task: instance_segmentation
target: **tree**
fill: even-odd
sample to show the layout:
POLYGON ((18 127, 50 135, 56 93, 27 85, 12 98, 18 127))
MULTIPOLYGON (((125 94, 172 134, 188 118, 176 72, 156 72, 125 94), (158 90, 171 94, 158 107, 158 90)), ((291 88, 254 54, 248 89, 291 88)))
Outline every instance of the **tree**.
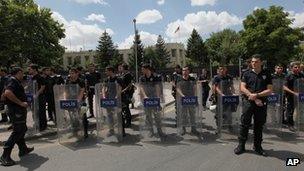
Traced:
POLYGON ((109 65, 111 65, 115 66, 122 61, 121 57, 119 54, 116 46, 114 46, 111 36, 105 31, 104 32, 98 41, 97 54, 97 65, 101 68, 105 68, 109 65))
POLYGON ((267 59, 267 63, 272 67, 274 63, 279 61, 284 64, 288 63, 290 59, 297 55, 299 52, 299 42, 304 39, 304 36, 300 28, 292 28, 291 26, 292 20, 288 16, 290 15, 284 11, 283 7, 275 6, 271 6, 268 10, 264 9, 259 9, 255 10, 252 14, 248 15, 243 22, 244 29, 241 33, 241 38, 246 48, 246 56, 250 56, 256 53, 259 53, 267 59))
POLYGON ((212 61, 215 61, 222 64, 237 64, 238 60, 238 58, 242 56, 245 52, 244 48, 241 43, 240 36, 240 34, 230 29, 226 29, 224 30, 219 32, 213 33, 209 36, 211 37, 206 40, 205 44, 208 50, 208 54, 212 61))
POLYGON ((144 47, 140 38, 140 35, 139 35, 137 30, 134 37, 133 46, 130 48, 134 51, 133 52, 129 59, 128 63, 131 69, 135 69, 136 64, 135 55, 135 48, 137 45, 137 64, 139 67, 143 63, 144 47))
POLYGON ((170 54, 165 47, 165 42, 161 35, 159 35, 157 41, 155 48, 156 61, 155 61, 154 65, 161 69, 165 69, 167 65, 170 61, 170 54))
POLYGON ((143 63, 150 64, 150 65, 155 67, 155 66, 159 67, 158 66, 157 56, 155 51, 152 47, 148 47, 144 49, 143 62, 143 63))
POLYGON ((59 40, 65 37, 63 26, 53 19, 51 10, 46 8, 38 8, 38 5, 32 0, 13 0, 3 1, 0 1, 0 41, 0 62, 8 67, 13 64, 17 64, 21 66, 29 62, 43 66, 50 65, 56 65, 54 66, 62 65, 62 61, 61 59, 64 52, 64 47, 59 44, 59 40))
POLYGON ((205 46, 202 38, 194 28, 190 37, 187 42, 186 58, 189 58, 186 60, 190 61, 187 63, 193 64, 197 66, 204 67, 208 66, 209 62, 209 60, 207 56, 207 50, 205 46))

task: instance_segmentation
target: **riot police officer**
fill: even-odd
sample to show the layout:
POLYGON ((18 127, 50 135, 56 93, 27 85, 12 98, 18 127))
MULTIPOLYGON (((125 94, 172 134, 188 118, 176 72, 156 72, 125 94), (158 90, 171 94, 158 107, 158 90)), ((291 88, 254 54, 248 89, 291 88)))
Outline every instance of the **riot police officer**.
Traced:
MULTIPOLYGON (((161 95, 160 91, 162 91, 161 88, 161 86, 159 84, 162 80, 151 72, 151 66, 147 64, 143 64, 141 68, 143 75, 139 78, 140 84, 144 85, 142 86, 140 86, 140 95, 144 98, 142 99, 153 97, 158 97, 163 98, 161 95), (148 86, 143 86, 146 84, 151 84, 148 86)), ((153 122, 156 126, 158 135, 162 138, 166 137, 162 130, 161 125, 161 117, 159 112, 157 111, 151 110, 147 110, 146 112, 145 110, 146 120, 146 124, 149 124, 147 125, 150 129, 150 133, 149 135, 150 137, 154 136, 153 127, 153 122), (154 123, 153 121, 152 114, 153 116, 154 114, 154 123)))
MULTIPOLYGON (((196 81, 195 78, 190 76, 190 69, 188 66, 184 66, 182 70, 182 75, 181 79, 177 81, 177 83, 182 82, 179 86, 176 86, 176 93, 180 96, 182 97, 187 96, 194 96, 195 94, 195 84, 187 84, 187 82, 192 82, 196 81)), ((195 134, 193 135, 198 135, 199 133, 196 128, 195 123, 195 110, 192 106, 190 107, 184 107, 181 112, 182 112, 183 116, 186 116, 183 118, 178 118, 181 120, 185 120, 185 118, 187 118, 187 114, 189 116, 191 125, 191 133, 195 134)), ((181 132, 182 130, 181 135, 184 135, 186 132, 186 127, 183 126, 181 132)), ((175 102, 177 103, 177 101, 175 102)), ((177 104, 175 105, 177 106, 177 104)))
MULTIPOLYGON (((213 89, 215 93, 215 97, 217 100, 215 101, 218 101, 219 95, 221 96, 226 95, 231 95, 235 93, 233 82, 233 77, 228 74, 228 71, 226 66, 219 66, 218 69, 218 73, 214 78, 212 83, 213 89), (225 88, 226 89, 222 89, 223 88, 225 88), (221 86, 222 83, 222 88, 221 86)), ((231 130, 232 128, 231 123, 232 125, 232 116, 230 108, 233 107, 228 104, 223 106, 223 111, 225 111, 221 119, 223 119, 223 123, 225 123, 229 125, 229 129, 231 130)), ((220 123, 219 116, 220 109, 217 106, 217 110, 215 118, 216 118, 216 122, 217 126, 221 126, 218 124, 220 123)))
MULTIPOLYGON (((77 99, 81 106, 85 105, 84 100, 85 102, 85 84, 84 80, 81 79, 79 75, 78 70, 74 68, 71 68, 69 72, 70 77, 69 78, 66 83, 68 85, 75 84, 79 85, 80 89, 80 91, 77 99)), ((81 113, 82 117, 82 119, 84 130, 84 138, 87 138, 88 136, 88 120, 86 114, 87 113, 81 113)))
POLYGON ((126 64, 121 64, 119 67, 121 70, 122 68, 120 76, 118 78, 118 82, 120 85, 122 89, 121 94, 122 102, 122 106, 123 122, 124 127, 130 127, 131 125, 131 121, 132 119, 130 110, 129 106, 131 102, 133 96, 134 90, 135 92, 135 87, 132 83, 133 77, 131 73, 129 71, 129 66, 126 64))
POLYGON ((304 76, 300 71, 300 62, 291 62, 290 66, 291 72, 286 77, 286 84, 284 88, 285 92, 286 90, 287 104, 287 109, 286 113, 287 117, 287 123, 289 127, 290 131, 295 131, 294 125, 293 114, 295 109, 295 105, 294 96, 298 96, 298 94, 299 93, 295 92, 295 86, 294 84, 296 80, 304 78, 304 76))
MULTIPOLYGON (((176 86, 177 82, 181 80, 182 76, 182 69, 180 65, 176 65, 175 67, 175 71, 172 75, 172 79, 171 82, 172 86, 171 93, 175 100, 176 100, 176 86)), ((175 118, 177 121, 177 103, 175 103, 175 114, 176 114, 175 118)), ((175 126, 176 128, 176 125, 175 126)))
POLYGON ((271 75, 267 71, 262 69, 261 55, 256 54, 251 57, 251 69, 245 72, 242 76, 240 89, 242 93, 243 103, 242 105, 243 109, 241 117, 241 121, 239 139, 239 143, 237 147, 233 152, 238 155, 245 152, 245 144, 248 137, 248 133, 252 118, 253 116, 254 122, 254 146, 253 148, 257 154, 265 156, 266 154, 261 145, 262 141, 262 136, 263 127, 266 122, 267 104, 267 97, 271 94, 272 90, 272 86, 271 75))
MULTIPOLYGON (((111 66, 107 66, 105 71, 107 76, 107 77, 104 82, 106 86, 105 86, 103 91, 101 91, 105 93, 102 95, 107 98, 117 98, 117 92, 118 94, 116 87, 112 86, 114 84, 112 83, 117 83, 117 77, 114 72, 114 68, 111 66)), ((108 137, 114 135, 114 117, 115 113, 113 109, 114 108, 107 108, 107 115, 110 129, 108 133, 107 134, 108 137)), ((123 128, 123 136, 125 136, 125 130, 122 124, 123 123, 117 123, 120 124, 123 128)), ((121 119, 122 117, 119 113, 120 117, 121 119)), ((119 118, 118 120, 120 120, 119 118)))
POLYGON ((35 64, 31 64, 28 69, 29 74, 33 77, 30 79, 37 81, 38 87, 38 92, 37 92, 39 104, 38 117, 39 115, 39 130, 42 131, 46 129, 47 127, 46 109, 46 101, 44 91, 45 91, 45 87, 46 83, 44 78, 40 75, 38 69, 39 69, 38 65, 35 64))
POLYGON ((0 161, 3 166, 11 166, 16 163, 11 159, 10 155, 13 148, 16 143, 19 149, 19 156, 21 157, 28 154, 34 150, 34 148, 28 148, 25 142, 24 136, 27 130, 26 122, 27 108, 28 107, 27 98, 23 87, 21 83, 23 76, 23 71, 20 67, 16 67, 12 69, 12 76, 8 82, 7 87, 6 85, 5 91, 1 98, 6 100, 8 108, 8 114, 10 117, 12 124, 13 131, 8 139, 3 146, 4 150, 2 155, 0 161))
POLYGON ((209 96, 210 87, 209 84, 209 78, 207 74, 207 70, 206 69, 202 69, 202 72, 198 79, 201 84, 202 88, 202 100, 203 110, 206 110, 207 109, 206 104, 207 100, 209 96))
POLYGON ((96 72, 95 66, 94 64, 90 64, 89 67, 89 73, 88 71, 85 75, 86 85, 86 89, 88 93, 88 97, 89 109, 90 114, 89 118, 94 117, 93 104, 93 97, 95 93, 95 84, 100 83, 101 79, 101 76, 99 72, 97 70, 96 72))

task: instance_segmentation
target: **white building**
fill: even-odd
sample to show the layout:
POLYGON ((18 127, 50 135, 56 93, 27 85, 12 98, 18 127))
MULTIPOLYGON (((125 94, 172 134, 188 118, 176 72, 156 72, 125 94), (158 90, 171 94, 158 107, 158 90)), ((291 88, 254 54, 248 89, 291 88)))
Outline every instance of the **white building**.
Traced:
MULTIPOLYGON (((65 70, 69 66, 77 65, 80 66, 85 67, 89 64, 91 63, 95 63, 96 59, 96 51, 90 51, 70 52, 66 52, 63 56, 63 63, 65 70)), ((173 67, 178 64, 183 66, 186 63, 185 58, 185 49, 183 44, 179 43, 166 43, 165 46, 167 50, 170 54, 170 62, 167 67, 173 67)), ((128 60, 132 54, 132 49, 118 49, 119 53, 123 58, 124 63, 128 63, 128 60)))

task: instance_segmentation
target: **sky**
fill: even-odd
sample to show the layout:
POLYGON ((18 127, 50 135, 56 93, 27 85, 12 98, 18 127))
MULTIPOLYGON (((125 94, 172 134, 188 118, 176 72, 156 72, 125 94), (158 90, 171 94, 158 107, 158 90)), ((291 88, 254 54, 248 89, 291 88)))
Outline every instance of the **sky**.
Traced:
POLYGON ((204 40, 208 38, 212 32, 217 32, 226 28, 230 28, 237 31, 242 30, 242 21, 257 8, 267 8, 272 5, 278 5, 284 7, 284 10, 290 13, 289 17, 295 19, 291 27, 300 27, 304 26, 304 0, 35 0, 41 8, 50 8, 53 12, 52 17, 59 22, 63 24, 66 31, 66 37, 59 42, 69 51, 90 50, 95 50, 100 36, 105 31, 111 35, 114 43, 120 49, 130 48, 132 44, 134 36, 134 28, 133 19, 136 19, 136 25, 144 45, 145 46, 155 45, 158 35, 163 36, 166 42, 172 42, 185 43, 194 28, 200 33, 204 40))

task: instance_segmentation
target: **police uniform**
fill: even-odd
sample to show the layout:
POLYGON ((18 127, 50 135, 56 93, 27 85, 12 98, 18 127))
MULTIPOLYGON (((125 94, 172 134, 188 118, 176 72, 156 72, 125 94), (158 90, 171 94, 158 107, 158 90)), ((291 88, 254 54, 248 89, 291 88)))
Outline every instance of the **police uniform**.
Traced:
MULTIPOLYGON (((258 97, 262 102, 264 106, 257 106, 255 102, 247 99, 249 98, 245 95, 242 95, 243 101, 242 99, 243 104, 242 105, 243 109, 241 117, 240 133, 239 138, 239 144, 245 148, 245 144, 248 136, 248 132, 251 125, 252 116, 254 120, 254 148, 258 153, 263 155, 264 152, 261 146, 262 140, 262 135, 263 127, 266 122, 267 112, 267 97, 258 97)), ((262 70, 261 72, 257 74, 253 70, 249 70, 244 73, 241 81, 246 84, 246 88, 252 93, 259 93, 266 90, 268 85, 272 85, 271 76, 266 70, 262 70)))
MULTIPOLYGON (((287 117, 287 124, 290 126, 294 126, 293 114, 295 109, 295 106, 294 95, 289 93, 290 92, 286 92, 287 102, 287 109, 286 113, 287 117)), ((296 80, 304 78, 304 75, 300 73, 299 74, 295 74, 291 73, 286 76, 286 85, 289 89, 293 91, 295 90, 295 85, 293 84, 297 81, 296 80)))
POLYGON ((55 85, 60 85, 65 84, 64 78, 60 75, 54 75, 50 77, 53 79, 55 85))
MULTIPOLYGON (((40 131, 41 131, 45 130, 47 126, 46 109, 46 100, 45 91, 38 96, 39 110, 38 108, 39 120, 39 127, 40 131)), ((41 87, 46 85, 46 81, 45 80, 40 74, 36 74, 32 78, 31 77, 32 81, 36 81, 38 85, 38 91, 41 87)))
MULTIPOLYGON (((148 98, 154 97, 158 97, 160 95, 158 94, 157 93, 157 87, 158 85, 160 89, 161 88, 160 83, 161 85, 161 78, 155 75, 151 74, 151 76, 149 77, 144 76, 146 75, 141 76, 139 80, 140 80, 141 87, 145 93, 148 98)), ((164 135, 161 128, 161 116, 159 112, 152 108, 150 109, 145 108, 146 121, 145 119, 145 121, 150 130, 151 136, 154 134, 153 125, 155 123, 157 130, 159 136, 164 136, 164 135), (152 115, 154 115, 154 118, 155 122, 154 121, 153 123, 153 119, 152 115)))
MULTIPOLYGON (((282 99, 283 106, 279 107, 281 108, 282 111, 283 109, 282 116, 282 124, 287 124, 286 118, 284 114, 285 114, 285 107, 284 107, 286 104, 286 95, 284 91, 283 92, 283 87, 284 86, 280 87, 273 85, 273 92, 281 92, 283 93, 281 98, 282 98, 281 101, 282 99)), ((286 74, 283 73, 281 74, 274 73, 270 76, 272 76, 272 80, 278 80, 283 81, 283 86, 284 84, 284 83, 286 80, 286 74)))
MULTIPOLYGON (((78 78, 77 80, 73 81, 70 80, 70 79, 66 81, 66 85, 71 85, 75 84, 79 86, 81 90, 82 89, 85 89, 85 83, 82 79, 78 78)), ((87 115, 82 113, 81 112, 82 117, 82 121, 84 129, 84 136, 87 137, 88 135, 88 122, 87 115)), ((80 105, 84 105, 85 98, 83 94, 83 98, 81 99, 82 101, 81 100, 80 105)))
POLYGON ((123 91, 121 94, 123 119, 123 123, 125 126, 126 127, 130 127, 131 125, 131 118, 132 120, 131 113, 129 107, 129 105, 133 96, 134 90, 134 88, 132 84, 133 77, 131 73, 129 72, 128 72, 121 74, 118 78, 118 82, 123 90, 127 89, 125 90, 127 91, 123 91))
MULTIPOLYGON (((189 76, 188 79, 186 79, 182 77, 177 81, 178 87, 175 88, 179 89, 184 96, 195 96, 195 85, 196 87, 195 81, 196 81, 194 77, 189 76), (194 83, 191 83, 192 82, 194 83)), ((187 123, 187 115, 189 116, 190 120, 191 128, 191 132, 196 134, 198 133, 196 129, 195 122, 195 108, 192 107, 194 106, 183 106, 181 111, 179 112, 183 112, 179 115, 176 116, 183 116, 182 118, 178 118, 178 120, 183 121, 183 123, 187 123)), ((181 135, 184 135, 186 131, 186 128, 183 126, 181 135)), ((176 107, 177 105, 177 100, 176 101, 176 107)), ((179 100, 181 100, 182 99, 177 99, 179 100)))
MULTIPOLYGON (((105 86, 106 90, 105 94, 106 98, 113 99, 117 98, 117 88, 115 83, 117 83, 117 77, 115 76, 112 77, 108 76, 105 80, 105 86)), ((113 108, 106 108, 107 114, 107 122, 110 130, 109 131, 107 135, 108 136, 110 136, 114 134, 114 121, 115 109, 113 108)), ((121 123, 122 117, 122 116, 120 113, 115 115, 118 115, 116 116, 118 124, 121 124, 122 128, 123 126, 122 134, 125 135, 125 132, 123 123, 121 123)))
MULTIPOLYGON (((19 149, 19 156, 22 156, 33 150, 33 148, 29 149, 26 145, 24 137, 27 130, 26 122, 27 114, 27 109, 11 101, 7 98, 6 101, 8 108, 8 114, 11 120, 13 130, 10 136, 3 146, 4 150, 3 154, 1 158, 1 162, 2 164, 7 163, 2 159, 10 159, 10 154, 15 144, 17 144, 19 149)), ((14 77, 11 77, 8 81, 8 83, 5 89, 10 91, 22 102, 26 102, 27 100, 24 88, 19 80, 14 77)))
POLYGON ((46 76, 45 79, 45 83, 46 83, 45 87, 45 91, 46 101, 48 105, 48 114, 49 120, 54 121, 54 118, 55 116, 56 118, 55 111, 55 106, 54 95, 53 86, 55 85, 55 81, 52 77, 48 76, 46 76), (52 116, 54 115, 54 117, 52 116))
MULTIPOLYGON (((222 93, 225 95, 231 95, 235 92, 232 92, 232 88, 234 87, 233 82, 233 77, 229 75, 218 75, 214 77, 212 84, 220 88, 222 93)), ((222 109, 223 113, 223 123, 230 125, 232 124, 232 112, 234 109, 236 107, 229 104, 225 104, 221 106, 224 108, 222 109)), ((217 114, 215 117, 217 126, 219 126, 220 121, 218 118, 221 109, 218 107, 222 105, 218 105, 217 109, 216 107, 217 114)), ((219 96, 217 92, 215 92, 215 96, 217 103, 219 99, 219 96)), ((230 128, 231 130, 231 127, 230 128)))
MULTIPOLYGON (((209 82, 207 81, 206 82, 202 82, 201 84, 202 88, 202 104, 205 109, 206 107, 206 103, 209 96, 210 86, 209 87, 209 82)), ((200 81, 208 80, 208 76, 202 75, 201 75, 198 80, 200 81)))
POLYGON ((88 96, 89 110, 91 116, 89 117, 93 117, 94 116, 93 107, 93 97, 95 93, 95 84, 100 83, 101 77, 100 73, 96 71, 94 72, 89 72, 85 74, 86 85, 87 87, 88 96))

